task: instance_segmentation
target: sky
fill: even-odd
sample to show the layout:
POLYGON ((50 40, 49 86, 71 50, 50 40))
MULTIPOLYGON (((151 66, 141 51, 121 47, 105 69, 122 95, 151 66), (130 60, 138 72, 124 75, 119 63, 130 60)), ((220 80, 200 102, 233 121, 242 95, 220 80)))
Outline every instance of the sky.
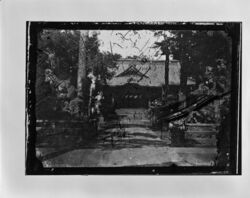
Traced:
POLYGON ((144 56, 145 56, 150 59, 157 60, 165 60, 164 56, 161 56, 161 52, 159 48, 151 48, 153 47, 155 42, 157 41, 161 41, 163 40, 163 36, 157 36, 159 37, 154 36, 154 32, 149 30, 140 30, 136 31, 130 30, 131 31, 125 30, 120 31, 108 30, 102 30, 98 32, 98 37, 100 41, 100 50, 103 52, 107 51, 109 52, 121 54, 124 59, 128 56, 134 56, 134 55, 143 57, 144 56))

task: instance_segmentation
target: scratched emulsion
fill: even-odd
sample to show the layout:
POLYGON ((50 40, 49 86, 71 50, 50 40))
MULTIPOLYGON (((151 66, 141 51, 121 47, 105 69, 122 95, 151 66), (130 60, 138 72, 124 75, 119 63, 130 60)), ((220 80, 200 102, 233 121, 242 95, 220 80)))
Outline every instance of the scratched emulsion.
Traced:
POLYGON ((127 167, 150 168, 150 174, 160 174, 158 167, 178 171, 182 167, 191 168, 191 173, 203 173, 200 168, 208 168, 206 173, 219 174, 228 174, 232 169, 233 150, 234 146, 232 130, 234 126, 230 122, 232 114, 231 109, 234 99, 233 81, 231 81, 233 74, 232 61, 236 61, 232 54, 238 52, 232 49, 235 34, 230 34, 235 25, 227 26, 222 23, 202 23, 198 24, 174 23, 168 24, 160 22, 150 23, 137 22, 119 23, 78 23, 74 22, 66 23, 27 23, 27 38, 26 125, 26 152, 27 158, 26 169, 34 173, 44 170, 51 170, 40 168, 53 168, 53 175, 59 168, 82 168, 83 172, 91 168, 123 168, 127 167))

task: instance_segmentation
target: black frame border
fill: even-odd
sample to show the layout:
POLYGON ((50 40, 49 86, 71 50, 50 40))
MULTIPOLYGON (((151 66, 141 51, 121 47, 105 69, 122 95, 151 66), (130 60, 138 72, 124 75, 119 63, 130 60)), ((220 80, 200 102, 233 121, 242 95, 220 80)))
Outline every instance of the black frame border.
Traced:
POLYGON ((25 122, 26 128, 25 133, 26 140, 25 155, 26 175, 242 175, 242 169, 241 148, 242 150, 241 117, 242 73, 241 59, 242 59, 242 22, 54 22, 26 21, 26 84, 25 88, 26 94, 26 103, 25 122), (69 29, 74 30, 78 29, 95 30, 144 30, 148 29, 155 30, 222 30, 227 32, 232 39, 232 51, 231 102, 231 124, 232 124, 230 136, 230 167, 179 167, 175 166, 165 167, 112 167, 102 168, 98 167, 88 168, 46 168, 34 170, 34 167, 37 162, 35 149, 36 137, 36 118, 35 109, 36 97, 35 92, 37 47, 37 33, 42 29, 69 29))

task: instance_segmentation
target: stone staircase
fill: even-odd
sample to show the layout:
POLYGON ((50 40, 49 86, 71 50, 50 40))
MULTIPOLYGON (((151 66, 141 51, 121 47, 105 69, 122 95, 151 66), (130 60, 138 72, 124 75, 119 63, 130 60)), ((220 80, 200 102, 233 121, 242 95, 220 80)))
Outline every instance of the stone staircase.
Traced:
POLYGON ((116 112, 118 119, 110 121, 104 122, 100 121, 99 126, 101 128, 108 128, 121 127, 125 128, 132 127, 150 127, 151 125, 150 119, 148 117, 148 113, 146 109, 117 109, 116 112))
MULTIPOLYGON (((98 127, 101 132, 99 138, 103 144, 121 147, 126 147, 126 143, 128 147, 140 147, 144 145, 166 145, 166 142, 162 140, 157 132, 150 129, 151 123, 148 117, 148 113, 146 109, 117 109, 116 112, 119 118, 118 120, 109 121, 105 122, 100 122, 98 127)), ((169 144, 168 140, 167 144, 169 144)))

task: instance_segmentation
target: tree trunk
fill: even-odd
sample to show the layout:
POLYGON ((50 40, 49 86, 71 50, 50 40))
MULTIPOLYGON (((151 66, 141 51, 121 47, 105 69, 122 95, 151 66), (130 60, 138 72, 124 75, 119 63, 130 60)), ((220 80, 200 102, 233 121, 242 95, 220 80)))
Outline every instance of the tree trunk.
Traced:
POLYGON ((83 99, 84 107, 86 103, 86 96, 85 96, 87 92, 86 88, 88 87, 86 86, 87 80, 87 71, 86 48, 85 44, 88 36, 89 31, 85 30, 80 30, 79 50, 78 68, 77 85, 77 96, 83 99))
POLYGON ((183 58, 183 55, 181 58, 181 67, 180 82, 180 91, 182 91, 186 96, 187 92, 187 70, 189 67, 189 62, 183 58))
POLYGON ((166 58, 165 63, 165 96, 166 98, 168 94, 169 84, 169 54, 167 54, 169 53, 165 54, 166 58))

